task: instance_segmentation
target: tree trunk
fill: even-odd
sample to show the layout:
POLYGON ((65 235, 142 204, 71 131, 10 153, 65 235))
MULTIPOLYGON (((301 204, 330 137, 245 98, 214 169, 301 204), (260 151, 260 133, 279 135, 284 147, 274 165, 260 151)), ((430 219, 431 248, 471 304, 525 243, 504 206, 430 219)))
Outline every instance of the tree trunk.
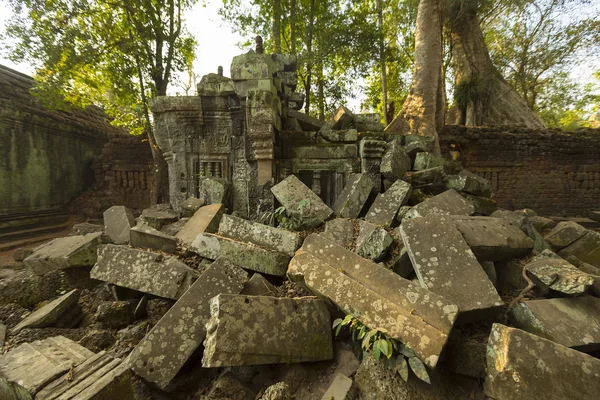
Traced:
POLYGON ((274 53, 278 54, 281 53, 281 0, 273 0, 273 13, 272 28, 272 32, 274 47, 274 53))
POLYGON ((291 54, 296 55, 296 35, 297 13, 296 0, 291 0, 290 7, 290 40, 291 54))
POLYGON ((385 36, 383 18, 383 0, 378 0, 377 3, 378 18, 379 32, 379 54, 381 69, 382 95, 383 111, 386 125, 390 123, 388 110, 387 85, 387 73, 386 69, 385 46, 385 36))
POLYGON ((436 143, 433 153, 440 154, 438 131, 443 127, 445 111, 443 95, 442 58, 442 16, 444 4, 444 0, 421 0, 418 7, 415 37, 414 69, 410 92, 398 116, 386 127, 386 131, 400 131, 405 133, 409 131, 414 135, 434 137, 436 143))
MULTIPOLYGON (((314 26, 315 4, 315 0, 311 0, 309 10, 309 21, 306 34, 307 38, 306 42, 307 54, 308 60, 312 60, 313 55, 312 50, 313 32, 314 26)), ((305 113, 310 116, 311 91, 312 69, 312 63, 308 61, 307 66, 307 74, 305 86, 305 113)))
POLYGON ((514 124, 534 128, 544 128, 545 124, 531 109, 523 98, 506 82, 492 63, 479 22, 475 7, 470 7, 461 1, 451 10, 450 21, 452 48, 452 57, 456 73, 455 90, 455 97, 459 115, 457 123, 468 126, 499 125, 514 124))
POLYGON ((325 121, 325 105, 324 90, 324 86, 323 65, 321 61, 318 64, 317 78, 318 92, 317 98, 318 108, 318 117, 320 121, 325 121))

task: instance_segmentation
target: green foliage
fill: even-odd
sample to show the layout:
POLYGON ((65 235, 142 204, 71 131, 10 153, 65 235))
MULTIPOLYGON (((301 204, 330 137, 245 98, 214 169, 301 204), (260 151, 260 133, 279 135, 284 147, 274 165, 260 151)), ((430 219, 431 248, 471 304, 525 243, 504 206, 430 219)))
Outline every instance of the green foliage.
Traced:
POLYGON ((297 231, 301 227, 306 208, 310 207, 310 203, 308 199, 304 199, 299 202, 298 210, 293 212, 283 207, 276 208, 274 216, 278 222, 279 227, 289 230, 293 231, 297 231))
POLYGON ((351 314, 347 314, 344 319, 339 318, 334 321, 332 328, 335 332, 336 338, 343 327, 347 327, 351 334, 353 341, 361 341, 361 347, 363 351, 363 357, 370 353, 377 361, 384 363, 385 367, 398 373, 404 381, 408 381, 408 366, 418 378, 430 384, 430 378, 425 366, 422 362, 409 347, 391 338, 385 329, 379 328, 370 329, 351 314))
POLYGON ((5 48, 13 61, 28 61, 37 68, 35 95, 47 106, 54 108, 85 107, 92 104, 102 106, 114 119, 113 124, 126 126, 135 134, 149 128, 148 98, 165 94, 173 72, 184 70, 194 56, 195 41, 186 33, 180 14, 193 3, 187 0, 101 0, 79 1, 57 0, 11 0, 14 17, 7 23, 7 30, 2 39, 12 38, 15 44, 5 48))

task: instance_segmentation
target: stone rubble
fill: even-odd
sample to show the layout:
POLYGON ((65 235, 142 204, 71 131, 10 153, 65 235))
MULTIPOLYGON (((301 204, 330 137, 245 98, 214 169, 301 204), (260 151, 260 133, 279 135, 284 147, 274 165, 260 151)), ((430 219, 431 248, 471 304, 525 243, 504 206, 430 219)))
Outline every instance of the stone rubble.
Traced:
POLYGON ((104 230, 111 239, 114 244, 125 244, 130 242, 130 237, 129 232, 132 227, 135 226, 135 218, 129 209, 123 206, 113 206, 105 211, 103 215, 104 221, 104 230))

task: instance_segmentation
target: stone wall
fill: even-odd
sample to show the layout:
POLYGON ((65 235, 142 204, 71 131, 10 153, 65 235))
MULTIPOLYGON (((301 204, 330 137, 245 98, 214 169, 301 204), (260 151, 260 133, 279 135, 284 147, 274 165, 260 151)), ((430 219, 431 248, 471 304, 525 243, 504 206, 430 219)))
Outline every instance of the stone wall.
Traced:
POLYGON ((442 147, 445 151, 454 150, 459 151, 464 167, 490 180, 493 186, 494 196, 500 207, 509 209, 532 208, 542 215, 587 216, 590 210, 600 209, 600 129, 589 129, 570 133, 554 130, 539 131, 530 129, 502 127, 496 128, 469 128, 457 126, 447 126, 441 136, 442 147))
POLYGON ((89 108, 85 111, 75 112, 49 111, 41 106, 29 92, 33 82, 32 78, 0 65, 0 217, 5 220, 17 216, 62 210, 94 181, 93 159, 101 154, 109 132, 116 134, 122 132, 108 125, 105 114, 98 108, 89 108))

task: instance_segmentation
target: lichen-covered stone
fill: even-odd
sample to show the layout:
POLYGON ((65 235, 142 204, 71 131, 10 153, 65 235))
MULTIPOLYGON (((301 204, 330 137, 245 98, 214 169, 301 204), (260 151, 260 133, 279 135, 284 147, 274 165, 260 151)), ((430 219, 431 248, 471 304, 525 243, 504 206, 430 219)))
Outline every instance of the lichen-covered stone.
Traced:
POLYGON ((356 129, 338 130, 326 129, 331 127, 328 122, 319 130, 319 135, 325 140, 330 142, 353 143, 358 140, 358 133, 356 129))
POLYGON ((88 267, 93 265, 96 261, 96 250, 101 241, 102 232, 98 232, 80 236, 70 236, 55 239, 36 248, 33 253, 24 259, 24 264, 37 274, 42 275, 55 270, 61 270, 73 267, 88 267))
POLYGON ((340 272, 391 302, 425 321, 445 333, 449 333, 456 318, 458 307, 444 298, 404 278, 389 270, 359 256, 355 253, 335 244, 318 234, 311 234, 306 239, 300 251, 305 251, 322 260, 329 265, 333 265, 340 272))
POLYGON ((74 289, 32 313, 28 316, 11 330, 11 335, 15 335, 25 328, 39 328, 56 325, 67 312, 70 312, 71 320, 62 322, 59 327, 72 327, 78 323, 81 312, 77 303, 80 294, 78 290, 74 289))
POLYGON ((259 273, 254 273, 252 276, 244 286, 243 290, 239 293, 246 295, 261 296, 266 296, 281 297, 276 287, 272 284, 263 276, 259 273))
POLYGON ((53 271, 43 275, 38 275, 26 269, 18 271, 8 278, 0 279, 0 305, 5 304, 16 303, 23 307, 31 308, 40 302, 54 297, 59 290, 63 287, 63 280, 60 271, 53 271))
POLYGON ((487 349, 487 375, 484 385, 485 394, 499 400, 520 400, 543 399, 547 400, 588 399, 596 398, 600 392, 600 360, 593 357, 516 328, 511 328, 497 323, 492 326, 487 349))
POLYGON ((409 174, 411 182, 414 187, 422 187, 429 186, 435 183, 440 183, 444 181, 445 175, 444 168, 440 166, 441 167, 436 167, 418 171, 414 171, 409 174))
POLYGON ((308 229, 316 227, 320 225, 332 215, 333 211, 311 190, 294 175, 291 175, 270 189, 280 203, 285 207, 288 214, 297 216, 301 220, 301 224, 297 229, 308 229))
POLYGON ((445 166, 445 158, 437 156, 429 152, 421 152, 417 153, 416 152, 413 169, 416 171, 424 170, 441 166, 445 166))
POLYGON ((400 227, 400 231, 419 281, 423 285, 433 292, 444 297, 458 306, 462 317, 470 317, 481 312, 487 313, 504 304, 493 285, 455 225, 450 216, 430 215, 426 217, 405 220, 400 227))
POLYGON ((281 276, 285 275, 285 273, 290 257, 285 254, 265 249, 249 243, 241 242, 219 236, 212 234, 200 234, 192 244, 191 250, 195 252, 201 256, 215 261, 220 256, 224 256, 236 264, 246 269, 268 274, 281 276))
POLYGON ((587 229, 573 221, 564 221, 558 223, 549 233, 544 236, 544 240, 551 245, 552 250, 557 251, 568 246, 585 235, 588 231, 587 229))
POLYGON ((366 174, 352 174, 347 178, 346 185, 338 197, 333 207, 334 214, 339 217, 348 218, 357 218, 360 214, 374 188, 374 184, 366 174))
POLYGON ((404 219, 409 219, 419 217, 423 217, 431 214, 444 215, 472 215, 474 211, 474 208, 472 204, 455 191, 451 189, 428 199, 416 205, 409 211, 405 214, 404 219))
POLYGON ((0 356, 0 393, 3 399, 11 400, 32 399, 38 391, 58 377, 68 372, 71 367, 78 365, 95 354, 73 341, 61 336, 57 336, 47 339, 28 343, 24 343, 5 354, 0 356))
POLYGON ((571 256, 575 257, 582 262, 590 264, 596 267, 600 268, 600 233, 589 229, 588 232, 580 238, 568 246, 560 250, 558 254, 565 259, 571 256))
POLYGON ((192 197, 190 197, 181 203, 181 206, 183 217, 192 217, 199 208, 205 205, 204 201, 203 200, 192 197))
POLYGON ((206 205, 217 204, 229 205, 232 187, 230 183, 221 178, 208 177, 200 178, 200 193, 201 199, 206 205))
POLYGON ((403 178, 407 171, 411 170, 412 161, 401 146, 397 142, 393 142, 388 145, 388 147, 384 153, 381 161, 380 170, 381 174, 387 179, 391 181, 395 181, 403 178))
POLYGON ((496 218, 501 218, 506 220, 510 223, 522 229, 526 222, 526 217, 522 213, 518 213, 510 210, 499 209, 495 211, 489 216, 496 218))
POLYGON ((218 230, 219 235, 233 239, 242 242, 248 242, 267 249, 280 252, 292 256, 301 245, 301 238, 299 234, 282 229, 275 228, 270 226, 236 217, 228 215, 223 215, 218 230))
POLYGON ((167 253, 174 253, 176 249, 176 242, 175 237, 168 235, 149 226, 145 225, 138 225, 130 229, 130 237, 131 245, 135 247, 150 249, 160 251, 167 253))
POLYGON ((349 249, 353 248, 354 243, 355 229, 355 225, 351 220, 343 218, 337 218, 326 222, 325 231, 321 235, 326 238, 338 244, 339 245, 349 249))
POLYGON ((98 260, 90 272, 90 277, 120 286, 150 294, 171 299, 177 299, 189 288, 192 279, 196 273, 176 258, 156 253, 115 245, 105 245, 98 248, 98 260))
POLYGON ((130 356, 130 366, 138 375, 164 389, 169 384, 192 354, 205 338, 206 334, 205 325, 210 317, 209 300, 218 294, 227 293, 238 293, 242 290, 247 279, 247 273, 224 258, 219 258, 202 274, 190 288, 161 319, 137 346, 130 356))
POLYGON ((221 204, 213 204, 199 208, 196 212, 186 223, 177 234, 176 238, 189 245, 194 241, 199 234, 204 233, 213 233, 217 232, 221 219, 224 213, 224 206, 221 204))
POLYGON ((491 216, 498 208, 497 204, 495 200, 490 198, 472 195, 467 193, 463 193, 464 198, 469 201, 473 205, 475 214, 486 216, 491 216))
POLYGON ((356 252, 362 257, 375 261, 380 261, 385 256, 388 249, 392 243, 393 239, 386 230, 378 226, 365 221, 359 221, 359 231, 356 243, 356 252))
POLYGON ((179 218, 179 213, 171 209, 171 204, 158 204, 151 207, 144 209, 139 219, 139 221, 159 230, 166 224, 176 222, 179 218))
POLYGON ((310 253, 300 253, 292 259, 288 272, 290 279, 301 282, 313 292, 326 297, 336 305, 345 313, 353 315, 369 328, 384 328, 391 337, 400 341, 414 350, 418 357, 429 366, 435 366, 447 338, 444 334, 418 317, 410 314, 410 309, 404 309, 362 285, 310 253))
POLYGON ((127 364, 118 358, 114 358, 103 351, 86 360, 81 364, 75 367, 66 375, 55 380, 41 390, 36 396, 36 400, 75 399, 79 400, 112 399, 126 399, 135 398, 131 378, 131 372, 127 364))
POLYGON ((217 367, 241 365, 272 364, 321 361, 333 359, 333 350, 330 314, 323 300, 311 299, 274 298, 274 297, 221 294, 210 300, 210 319, 206 326, 207 334, 204 344, 205 348, 202 363, 203 367, 217 367))
POLYGON ((365 220, 374 224, 389 227, 392 225, 400 207, 406 203, 410 194, 411 189, 411 185, 401 180, 397 180, 383 193, 379 193, 365 216, 365 220))
POLYGON ((518 304, 511 310, 509 315, 512 326, 553 341, 553 342, 585 352, 594 351, 600 349, 600 299, 592 296, 582 296, 578 297, 545 299, 525 301, 518 304))
POLYGON ((530 261, 525 267, 528 273, 544 285, 555 291, 570 295, 586 293, 594 283, 593 277, 581 271, 565 260, 548 250, 546 250, 530 261))
POLYGON ((465 192, 476 196, 487 197, 491 197, 492 191, 491 183, 486 179, 474 174, 464 168, 458 175, 452 175, 447 178, 447 189, 453 189, 460 192, 465 192))
POLYGON ((129 231, 135 224, 135 218, 129 209, 123 206, 112 206, 103 213, 104 225, 106 234, 110 237, 113 243, 118 244, 122 244, 129 243, 129 231))
POLYGON ((520 258, 530 253, 534 246, 534 241, 525 235, 522 230, 502 219, 490 217, 468 217, 458 216, 453 218, 457 229, 458 229, 478 260, 495 261, 512 258, 520 258))
POLYGON ((346 129, 350 127, 354 120, 354 116, 352 112, 347 108, 341 105, 332 115, 331 118, 332 125, 332 129, 337 130, 341 130, 346 129))

